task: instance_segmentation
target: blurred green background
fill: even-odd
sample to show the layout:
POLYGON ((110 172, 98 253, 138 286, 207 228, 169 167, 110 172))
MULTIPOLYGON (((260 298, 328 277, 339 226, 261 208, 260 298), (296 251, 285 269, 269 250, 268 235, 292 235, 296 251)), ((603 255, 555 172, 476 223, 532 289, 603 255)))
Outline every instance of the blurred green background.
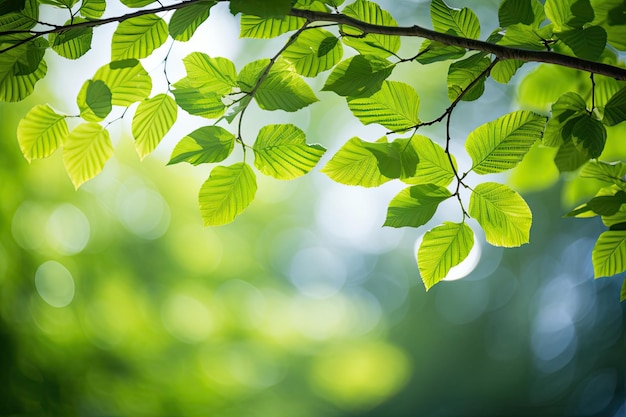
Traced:
MULTIPOLYGON (((129 120, 111 125, 117 151, 101 175, 75 191, 63 170, 61 153, 29 165, 20 154, 15 136, 16 124, 34 104, 48 102, 71 114, 79 84, 54 85, 67 77, 70 62, 47 55, 53 69, 31 98, 20 104, 0 106, 0 332, 0 414, 10 416, 380 416, 626 416, 626 357, 625 306, 619 303, 620 277, 592 280, 591 249, 603 227, 599 221, 560 218, 585 187, 537 171, 548 166, 542 150, 536 150, 511 180, 525 194, 534 215, 530 245, 505 250, 488 246, 481 235, 475 264, 464 266, 465 279, 438 284, 426 295, 415 264, 415 243, 425 230, 382 229, 387 202, 403 185, 389 184, 373 191, 337 185, 318 172, 291 182, 260 179, 256 201, 232 225, 203 229, 195 198, 211 167, 165 166, 169 152, 179 138, 207 121, 183 117, 156 154, 139 163, 128 135, 129 120)), ((330 149, 322 164, 352 135, 375 141, 385 130, 357 125, 341 99, 319 92, 321 102, 298 114, 252 112, 245 129, 251 138, 262 123, 293 122, 306 131, 310 142, 319 142, 330 149)), ((533 102, 533 85, 525 85, 526 98, 515 98, 515 87, 489 83, 481 101, 460 105, 453 118, 454 145, 461 154, 464 136, 475 127, 507 111, 516 100, 526 107, 542 107, 543 101, 533 102)), ((232 58, 240 65, 261 56, 271 56, 279 43, 237 42, 236 20, 217 8, 200 38, 217 41, 180 51, 178 58, 195 49, 232 58)), ((422 98, 421 119, 437 116, 446 107, 445 66, 400 67, 393 77, 413 84, 422 98)), ((428 5, 418 1, 379 2, 404 24, 428 24, 428 5)), ((495 1, 476 5, 482 22, 495 22, 495 1)), ((430 225, 459 216, 453 205, 430 225)), ((421 132, 441 142, 443 132, 436 127, 421 132)), ((625 158, 626 144, 609 149, 613 157, 625 158)), ((88 54, 96 68, 104 62, 96 49, 88 54)), ((161 70, 158 59, 145 67, 156 77, 161 70)), ((413 51, 419 41, 407 40, 403 50, 413 51)), ((318 91, 323 80, 312 81, 318 91)))

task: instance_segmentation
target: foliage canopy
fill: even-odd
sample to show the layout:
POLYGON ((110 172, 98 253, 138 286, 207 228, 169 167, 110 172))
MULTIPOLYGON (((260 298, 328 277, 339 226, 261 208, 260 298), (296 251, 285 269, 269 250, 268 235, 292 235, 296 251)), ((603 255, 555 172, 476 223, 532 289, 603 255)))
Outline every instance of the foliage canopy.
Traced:
MULTIPOLYGON (((521 195, 509 186, 491 180, 470 185, 468 175, 498 174, 515 168, 533 150, 553 149, 553 164, 561 172, 596 180, 595 196, 566 215, 578 217, 600 216, 608 229, 598 237, 592 256, 595 277, 611 276, 626 271, 626 162, 605 159, 605 150, 619 136, 614 127, 626 120, 626 71, 622 60, 626 45, 626 25, 622 0, 503 0, 498 9, 499 28, 488 34, 482 34, 479 19, 470 8, 457 9, 440 0, 429 3, 433 30, 418 26, 400 27, 392 15, 373 1, 359 0, 346 4, 341 0, 231 0, 228 4, 233 15, 240 14, 240 37, 266 39, 290 34, 272 57, 253 61, 238 70, 231 60, 194 51, 183 59, 186 76, 171 83, 165 66, 166 91, 153 92, 151 75, 140 62, 164 44, 189 41, 219 1, 191 0, 163 4, 152 0, 120 0, 131 10, 122 16, 104 17, 108 0, 21 0, 0 6, 0 100, 12 102, 26 99, 48 70, 44 56, 48 48, 68 60, 77 60, 90 50, 94 28, 107 24, 117 25, 111 39, 111 61, 97 70, 78 92, 75 114, 62 114, 46 103, 33 107, 18 125, 19 146, 27 161, 47 157, 62 147, 64 165, 75 188, 99 174, 114 151, 108 130, 113 106, 134 107, 131 131, 139 158, 148 156, 172 128, 180 110, 211 121, 181 138, 168 164, 188 163, 193 165, 222 162, 240 147, 241 162, 215 166, 199 193, 200 212, 206 226, 230 223, 253 202, 257 188, 257 173, 288 181, 309 173, 327 150, 294 124, 266 124, 254 139, 242 135, 246 111, 254 102, 261 110, 295 112, 320 101, 305 78, 324 77, 323 90, 345 97, 348 109, 365 125, 379 124, 389 131, 375 142, 352 136, 320 170, 334 181, 351 186, 376 187, 394 179, 408 185, 389 202, 385 227, 419 227, 431 221, 443 200, 457 200, 460 220, 446 221, 426 233, 417 254, 418 267, 427 290, 467 257, 476 239, 469 221, 473 218, 492 246, 517 247, 529 242, 533 214, 521 195), (522 82, 541 91, 541 83, 553 78, 554 84, 540 92, 547 97, 538 108, 514 110, 474 129, 465 140, 465 149, 472 162, 470 167, 460 167, 451 151, 453 115, 460 102, 480 100, 489 79, 508 85, 523 64, 541 62, 522 82), (450 103, 436 119, 424 120, 419 115, 421 98, 412 86, 393 77, 395 67, 425 65, 448 62, 447 93, 450 103), (41 4, 66 10, 70 19, 64 22, 40 22, 41 4), (419 133, 421 128, 440 123, 446 126, 443 146, 419 133), (425 38, 418 51, 408 57, 399 55, 402 37, 425 38), (462 198, 461 190, 469 190, 469 203, 462 198)), ((620 299, 626 299, 626 279, 620 299)))

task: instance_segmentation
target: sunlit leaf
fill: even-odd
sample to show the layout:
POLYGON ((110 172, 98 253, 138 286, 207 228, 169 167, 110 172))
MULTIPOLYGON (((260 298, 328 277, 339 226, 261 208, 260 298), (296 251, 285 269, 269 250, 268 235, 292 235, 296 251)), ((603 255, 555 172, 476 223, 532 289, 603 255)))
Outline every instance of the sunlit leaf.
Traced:
MULTIPOLYGON (((84 27, 82 28, 77 28, 58 33, 51 33, 48 38, 53 50, 59 54, 59 55, 69 59, 78 59, 89 51, 91 47, 93 32, 93 28, 84 27)), ((77 17, 72 20, 66 22, 66 25, 73 23, 79 23, 87 20, 77 17)))
MULTIPOLYGON (((26 0, 23 8, 0 16, 0 31, 2 32, 16 30, 28 30, 35 26, 39 20, 39 2, 36 0, 26 0)), ((6 1, 2 4, 6 3, 9 8, 17 4, 11 1, 6 1)))
POLYGON ((247 164, 241 162, 228 166, 218 166, 213 169, 209 177, 202 186, 199 193, 199 204, 202 217, 205 226, 223 225, 231 222, 242 212, 247 208, 254 198, 257 188, 255 174, 247 164))
POLYGON ((193 165, 198 165, 204 163, 211 163, 220 162, 227 158, 233 150, 235 141, 234 135, 223 128, 218 126, 204 126, 190 133, 181 140, 176 146, 173 151, 168 165, 175 164, 181 162, 187 162, 193 165))
POLYGON ((220 57, 212 58, 206 54, 198 52, 193 52, 185 57, 183 60, 187 74, 186 78, 192 88, 199 88, 206 92, 212 92, 218 95, 224 95, 230 93, 234 87, 237 87, 237 72, 234 63, 228 59, 220 57))
MULTIPOLYGON (((337 182, 348 185, 356 185, 366 187, 376 187, 390 180, 391 179, 381 174, 378 164, 378 160, 372 152, 366 148, 367 143, 357 137, 353 137, 342 146, 326 165, 322 168, 321 172, 325 173, 328 177, 337 182)), ((386 138, 378 142, 386 143, 386 138)))
MULTIPOLYGON (((497 43, 501 45, 518 48, 541 51, 546 49, 546 39, 540 35, 539 30, 531 26, 520 24, 515 24, 506 28, 504 35, 497 43)), ((548 40, 551 36, 547 36, 548 40)))
POLYGON ((259 107, 265 110, 282 110, 290 112, 294 112, 311 104, 318 100, 313 91, 305 81, 296 72, 279 67, 274 66, 269 72, 266 78, 257 89, 254 97, 259 107))
MULTIPOLYGON (((378 56, 382 58, 386 58, 398 51, 400 47, 400 37, 378 34, 367 34, 361 37, 363 33, 359 30, 343 24, 340 29, 348 35, 342 38, 345 44, 355 49, 361 54, 369 54, 378 56)), ((379 5, 373 2, 365 0, 358 0, 341 10, 343 14, 356 19, 367 23, 392 27, 398 26, 396 20, 386 11, 381 9, 379 5)))
POLYGON ((295 42, 290 45, 282 54, 282 57, 294 65, 295 70, 301 75, 308 77, 314 77, 320 73, 329 69, 336 65, 340 60, 343 55, 343 48, 339 39, 329 32, 322 29, 310 29, 301 33, 295 42))
POLYGON ((96 122, 103 120, 112 110, 112 93, 106 84, 100 80, 87 80, 83 85, 77 97, 77 104, 79 108, 81 117, 85 120, 96 122))
POLYGON ((120 0, 122 3, 128 7, 135 8, 139 8, 153 3, 157 1, 158 0, 120 0))
POLYGON ((102 66, 94 75, 93 79, 103 81, 111 91, 113 105, 127 106, 133 103, 147 98, 151 91, 152 87, 152 81, 150 77, 138 60, 131 59, 112 63, 102 66))
POLYGON ((183 8, 177 9, 170 20, 168 27, 170 36, 177 41, 189 41, 197 29, 210 15, 210 9, 217 3, 214 1, 200 1, 183 8))
POLYGON ((493 67, 490 72, 491 77, 496 81, 503 84, 508 84, 511 79, 515 74, 520 67, 524 64, 524 61, 516 60, 506 60, 502 61, 498 61, 493 67))
POLYGON ((480 77, 480 79, 472 85, 467 93, 464 94, 462 100, 467 101, 472 101, 477 99, 483 94, 484 90, 485 75, 480 76, 489 66, 491 62, 490 58, 484 57, 482 53, 478 53, 465 59, 452 63, 449 68, 447 81, 448 89, 448 97, 450 102, 454 102, 474 81, 480 77))
POLYGON ((168 30, 167 25, 163 19, 154 14, 147 14, 128 19, 120 23, 112 36, 111 59, 115 61, 134 58, 137 59, 144 58, 150 55, 153 51, 164 43, 168 35, 168 30))
POLYGON ((373 55, 356 55, 341 62, 336 66, 329 76, 322 90, 325 91, 332 91, 341 96, 359 97, 362 96, 367 97, 380 89, 384 80, 390 76, 395 66, 387 60, 373 55))
POLYGON ((559 30, 570 28, 581 28, 586 23, 591 22, 594 18, 594 11, 590 4, 589 0, 546 0, 545 5, 545 12, 548 18, 554 23, 557 30, 559 30))
POLYGON ((435 62, 452 60, 463 57, 467 51, 463 48, 444 44, 439 42, 428 40, 424 40, 421 45, 419 54, 416 59, 420 64, 427 64, 435 62))
POLYGON ((592 252, 592 261, 594 269, 594 277, 596 278, 614 275, 626 271, 626 230, 609 230, 604 232, 599 236, 592 252))
POLYGON ((514 167, 519 163, 535 142, 541 138, 546 119, 542 116, 529 111, 520 110, 503 116, 479 127, 470 133, 465 143, 466 149, 473 161, 472 170, 479 174, 484 174, 502 172, 514 167))
POLYGON ((106 9, 106 0, 82 0, 81 5, 79 11, 82 16, 86 18, 95 19, 101 18, 104 13, 106 9))
POLYGON ((440 281, 449 273, 450 269, 463 261, 469 254, 474 244, 474 234, 470 227, 465 223, 458 223, 446 222, 442 225, 438 226, 427 232, 424 236, 417 254, 417 260, 418 266, 422 280, 427 290, 440 281))
POLYGON ((52 108, 47 105, 37 105, 31 109, 19 123, 17 129, 17 137, 20 148, 26 160, 30 162, 32 159, 45 158, 52 154, 62 143, 69 132, 65 117, 56 113, 52 108))
POLYGON ((309 172, 319 161, 327 149, 317 144, 307 145, 305 134, 302 130, 290 124, 264 126, 259 132, 253 148, 255 157, 254 165, 264 174, 279 179, 287 180, 299 177, 309 172))
POLYGON ((560 146, 571 139, 572 129, 578 118, 587 114, 586 109, 586 104, 583 98, 575 92, 567 92, 560 97, 552 106, 552 116, 547 123, 543 139, 543 144, 547 146, 551 146, 555 147, 560 146))
POLYGON ((451 163, 452 160, 456 170, 456 162, 454 156, 446 154, 442 147, 427 137, 419 135, 414 135, 411 139, 411 145, 418 155, 419 161, 415 174, 411 177, 402 179, 404 182, 410 184, 436 184, 444 187, 450 184, 454 178, 454 172, 451 163))
POLYGON ((604 108, 604 112, 603 123, 608 126, 612 126, 622 122, 622 121, 626 120, 626 86, 616 93, 609 99, 604 108))
POLYGON ((510 188, 502 184, 488 182, 477 185, 472 192, 470 199, 469 212, 470 216, 477 220, 485 232, 487 242, 495 246, 510 247, 516 247, 528 243, 532 218, 531 211, 522 197, 510 188))
POLYGON ((132 133, 135 140, 135 145, 138 155, 142 159, 154 150, 175 122, 177 117, 177 104, 171 96, 164 94, 159 94, 139 104, 132 120, 132 133))
POLYGON ((184 78, 173 85, 174 89, 172 91, 177 105, 190 114, 208 118, 216 118, 222 115, 226 108, 222 101, 221 96, 212 91, 210 87, 195 88, 191 86, 188 79, 184 78))
POLYGON ((480 35, 480 23, 473 11, 466 7, 459 9, 451 8, 442 0, 432 0, 430 9, 431 17, 435 31, 445 33, 451 33, 455 35, 468 38, 477 39, 480 35))
POLYGON ((608 42, 613 46, 621 51, 626 51, 626 26, 624 20, 626 13, 626 6, 622 0, 590 0, 595 15, 594 24, 601 25, 607 32, 608 38, 608 42))
POLYGON ((626 163, 620 161, 611 163, 600 161, 589 161, 581 171, 579 176, 582 178, 591 178, 621 186, 623 186, 626 180, 626 163))
POLYGON ((432 184, 423 184, 405 188, 392 199, 389 205, 384 226, 399 227, 418 227, 427 223, 434 215, 440 203, 453 196, 447 188, 432 184))
POLYGON ((43 55, 48 44, 44 39, 36 39, 35 41, 29 42, 0 54, 0 101, 21 101, 32 93, 36 83, 46 75, 47 69, 46 63, 43 59, 43 55))
POLYGON ((579 215, 590 211, 601 216, 613 216, 621 209, 622 204, 626 204, 626 192, 621 190, 613 195, 601 195, 593 198, 585 204, 566 214, 566 217, 575 217, 579 215))
POLYGON ((380 89, 369 97, 354 98, 348 97, 348 106, 354 115, 365 125, 375 123, 379 124, 394 131, 404 131, 416 125, 420 122, 418 115, 420 101, 419 97, 413 88, 409 85, 401 82, 391 81, 384 81, 380 89))
POLYGON ((558 38, 571 48, 575 55, 583 59, 592 60, 597 60, 601 55, 606 46, 607 38, 607 33, 601 26, 590 26, 579 29, 574 29, 560 32, 557 34, 558 38))
POLYGON ((63 155, 63 159, 66 170, 75 188, 79 188, 83 183, 99 174, 103 169, 105 164, 113 154, 113 148, 108 131, 99 124, 93 122, 89 122, 78 125, 75 129, 71 131, 64 143, 63 155))
POLYGON ((303 26, 306 22, 305 19, 289 16, 285 16, 273 18, 265 18, 246 14, 241 15, 240 30, 240 38, 254 38, 267 39, 275 37, 287 32, 296 30, 303 26))

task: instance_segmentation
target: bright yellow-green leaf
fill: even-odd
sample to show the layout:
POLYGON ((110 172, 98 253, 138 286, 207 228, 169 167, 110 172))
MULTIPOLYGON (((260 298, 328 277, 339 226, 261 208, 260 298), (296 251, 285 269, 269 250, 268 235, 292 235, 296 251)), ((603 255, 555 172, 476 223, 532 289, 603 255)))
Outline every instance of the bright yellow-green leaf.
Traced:
POLYGON ((99 174, 103 169, 105 164, 113 154, 113 148, 108 131, 99 124, 92 122, 88 122, 80 125, 70 132, 64 144, 63 155, 63 159, 66 170, 70 178, 76 189, 85 182, 99 174))
POLYGON ((183 60, 187 73, 187 79, 191 87, 200 88, 204 91, 208 92, 212 92, 218 95, 224 95, 230 93, 233 88, 237 86, 237 72, 234 64, 226 58, 216 57, 218 58, 211 58, 206 54, 198 52, 193 52, 185 57, 183 60))
POLYGON ((543 22, 546 16, 543 9, 543 5, 536 0, 504 0, 500 5, 498 12, 498 16, 501 27, 507 27, 516 24, 522 24, 537 27, 543 22))
POLYGON ((319 145, 306 145, 306 136, 302 130, 291 124, 266 125, 260 130, 253 148, 255 156, 254 165, 264 174, 279 179, 287 180, 299 177, 309 172, 319 161, 327 149, 319 145))
POLYGON ((341 43, 338 38, 331 33, 322 29, 310 29, 301 33, 296 40, 283 52, 282 57, 294 65, 295 70, 301 75, 308 77, 314 77, 320 73, 329 69, 336 65, 341 59, 343 55, 343 48, 341 43))
POLYGON ((546 0, 545 5, 545 12, 547 16, 555 25, 555 30, 560 31, 570 28, 581 28, 586 23, 591 22, 594 18, 594 11, 590 4, 589 0, 546 0))
POLYGON ((474 234, 470 227, 465 223, 459 223, 445 222, 444 224, 436 227, 426 233, 423 238, 417 254, 417 261, 422 280, 427 290, 447 276, 452 267, 456 266, 466 258, 470 252, 474 244, 474 234))
POLYGON ((77 104, 80 110, 80 114, 83 120, 97 122, 102 120, 108 115, 112 109, 112 93, 106 84, 100 80, 87 80, 83 85, 77 97, 77 104))
MULTIPOLYGON (((84 27, 86 28, 78 28, 69 30, 58 34, 54 33, 50 34, 48 39, 54 51, 58 53, 59 55, 69 59, 78 59, 91 49, 91 45, 93 33, 93 28, 84 27)), ((86 21, 84 18, 75 17, 74 19, 65 23, 67 25, 86 21)))
POLYGON ((156 0, 120 0, 122 3, 128 7, 135 8, 140 8, 155 2, 156 0))
POLYGON ((626 277, 625 277, 622 284, 620 294, 620 302, 622 302, 626 300, 626 277))
MULTIPOLYGON (((345 36, 342 38, 345 44, 357 50, 361 54, 370 54, 385 58, 397 52, 400 47, 400 37, 377 34, 368 34, 362 37, 361 31, 344 24, 341 28, 346 34, 355 36, 345 36)), ((390 13, 381 9, 379 5, 373 2, 365 0, 358 0, 341 10, 346 15, 367 23, 392 27, 398 26, 396 20, 392 17, 390 13)))
POLYGON ((152 88, 152 82, 150 77, 138 60, 132 59, 113 62, 100 67, 92 79, 103 81, 111 91, 113 105, 128 106, 134 102, 141 101, 149 96, 152 88))
POLYGON ((485 232, 487 242, 495 246, 510 247, 516 247, 528 243, 532 218, 532 214, 529 207, 520 195, 508 187, 502 184, 488 182, 477 185, 470 196, 469 215, 477 220, 485 232))
POLYGON ((147 57, 157 48, 161 46, 167 38, 168 34, 167 25, 163 19, 154 14, 148 14, 131 18, 120 23, 114 33, 112 37, 111 60, 115 61, 127 59, 138 59, 147 57))
POLYGON ((493 67, 490 72, 491 77, 496 81, 503 84, 508 84, 511 79, 515 74, 520 67, 524 64, 524 61, 516 60, 506 60, 502 61, 498 61, 493 67))
POLYGON ((37 105, 30 110, 22 120, 18 123, 17 134, 18 142, 23 155, 29 162, 33 159, 44 158, 52 154, 62 143, 69 132, 65 117, 56 113, 49 105, 37 105))
POLYGON ((193 165, 198 165, 204 163, 220 162, 228 157, 233 150, 235 139, 234 135, 223 128, 218 126, 203 126, 184 137, 176 146, 173 151, 168 165, 185 161, 193 165))
POLYGON ((294 112, 311 104, 318 100, 313 91, 305 81, 296 72, 286 69, 282 66, 274 66, 269 72, 267 76, 257 90, 254 97, 259 107, 265 110, 282 110, 290 112, 294 112))
POLYGON ((368 96, 380 89, 384 80, 390 76, 395 66, 388 60, 372 55, 356 55, 341 62, 336 66, 327 79, 322 91, 332 91, 339 95, 353 97, 368 96))
POLYGON ((466 149, 473 161, 472 170, 479 174, 484 174, 502 172, 515 167, 521 160, 535 142, 541 138, 546 118, 532 112, 523 110, 510 113, 479 127, 470 133, 465 144, 466 149))
POLYGON ((600 235, 594 247, 592 254, 592 261, 594 269, 594 277, 597 278, 606 276, 610 276, 626 271, 626 230, 608 230, 600 235))
POLYGON ((106 0, 83 0, 80 7, 79 11, 84 18, 97 19, 103 15, 106 8, 106 0))
POLYGON ((266 39, 275 37, 287 32, 296 30, 303 26, 306 22, 305 19, 289 16, 285 16, 278 18, 265 18, 246 14, 242 14, 240 25, 240 37, 245 38, 257 38, 266 39))
POLYGON ((13 102, 22 100, 32 93, 36 83, 46 75, 47 69, 46 63, 42 58, 48 43, 43 39, 36 40, 4 52, 0 56, 0 101, 8 101, 13 102))
POLYGON ((450 154, 450 159, 442 147, 427 137, 419 135, 414 135, 411 139, 411 145, 416 152, 419 158, 419 162, 415 173, 412 177, 403 179, 404 182, 410 184, 436 184, 444 187, 450 184, 454 178, 454 172, 450 160, 454 163, 454 167, 456 170, 456 162, 454 156, 450 154))
POLYGON ((409 85, 405 83, 393 81, 384 81, 381 86, 380 90, 368 97, 364 97, 348 98, 348 105, 353 114, 365 125, 375 123, 379 124, 394 131, 404 131, 409 129, 420 123, 418 116, 420 101, 419 97, 413 88, 409 85))
POLYGON ((209 16, 211 7, 212 7, 217 3, 214 1, 199 1, 199 2, 191 4, 189 6, 176 10, 170 19, 168 27, 170 36, 174 39, 180 41, 189 41, 197 29, 209 16))
MULTIPOLYGON (((357 137, 353 137, 342 146, 326 165, 322 168, 321 172, 325 173, 328 177, 337 182, 347 185, 357 185, 365 187, 376 187, 390 180, 391 179, 381 174, 378 164, 378 160, 372 152, 365 147, 368 143, 357 137)), ((386 138, 378 142, 386 142, 386 138)))
POLYGON ((423 184, 405 188, 392 199, 389 205, 384 226, 397 227, 418 227, 425 224, 432 218, 441 202, 453 196, 447 188, 432 184, 423 184))
POLYGON ((473 11, 466 7, 459 9, 451 8, 442 0, 432 0, 430 9, 431 17, 435 31, 445 33, 452 33, 458 36, 469 38, 476 39, 480 36, 480 26, 479 21, 473 11))
POLYGON ((173 85, 175 89, 171 91, 174 95, 177 105, 190 114, 208 118, 216 118, 222 115, 225 111, 226 107, 222 101, 221 96, 217 94, 210 89, 205 87, 195 88, 191 86, 188 78, 184 78, 173 85))
POLYGON ((160 94, 141 103, 138 107, 133 118, 132 125, 132 133, 135 140, 135 144, 137 152, 142 159, 154 150, 174 123, 177 117, 177 105, 173 98, 165 94, 160 94))
POLYGON ((200 209, 205 226, 214 225, 221 225, 229 223, 246 208, 247 208, 254 198, 257 188, 255 175, 251 168, 245 163, 237 163, 230 166, 218 166, 213 169, 209 177, 202 186, 199 193, 199 199, 200 209))

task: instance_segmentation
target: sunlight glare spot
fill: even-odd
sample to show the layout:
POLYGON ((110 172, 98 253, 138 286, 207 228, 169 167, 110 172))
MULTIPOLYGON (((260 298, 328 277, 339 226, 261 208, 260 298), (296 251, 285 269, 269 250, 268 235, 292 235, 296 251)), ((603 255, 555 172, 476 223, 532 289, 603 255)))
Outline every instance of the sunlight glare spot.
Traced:
POLYGON ((347 277, 346 267, 341 259, 326 249, 318 247, 303 249, 296 253, 291 262, 289 273, 290 280, 301 293, 312 298, 325 298, 330 297, 338 293, 345 284, 347 277))
POLYGON ((47 261, 39 266, 35 274, 35 286, 39 295, 45 302, 54 307, 61 308, 67 306, 73 299, 75 291, 75 287, 73 278, 70 272, 61 264, 55 261, 47 261))
POLYGON ((168 331, 174 336, 180 340, 187 343, 196 343, 205 340, 211 333, 214 326, 211 314, 205 305, 197 299, 187 295, 177 294, 170 297, 162 311, 162 321, 168 331))
POLYGON ((170 221, 170 213, 168 205, 160 194, 155 191, 145 187, 130 189, 127 187, 120 187, 117 197, 117 214, 119 219, 126 229, 140 237, 151 240, 159 238, 167 231, 170 221))
MULTIPOLYGON (((451 268, 446 277, 441 280, 444 281, 455 281, 467 277, 478 265, 481 259, 482 251, 482 244, 476 237, 474 232, 474 244, 467 257, 457 265, 451 268)), ((425 234, 421 234, 417 239, 414 246, 414 252, 417 262, 417 254, 425 234)))
POLYGON ((87 218, 81 210, 70 204, 63 204, 55 209, 48 219, 46 230, 46 235, 51 247, 61 254, 66 255, 73 255, 82 251, 88 243, 90 236, 90 224, 87 218))

